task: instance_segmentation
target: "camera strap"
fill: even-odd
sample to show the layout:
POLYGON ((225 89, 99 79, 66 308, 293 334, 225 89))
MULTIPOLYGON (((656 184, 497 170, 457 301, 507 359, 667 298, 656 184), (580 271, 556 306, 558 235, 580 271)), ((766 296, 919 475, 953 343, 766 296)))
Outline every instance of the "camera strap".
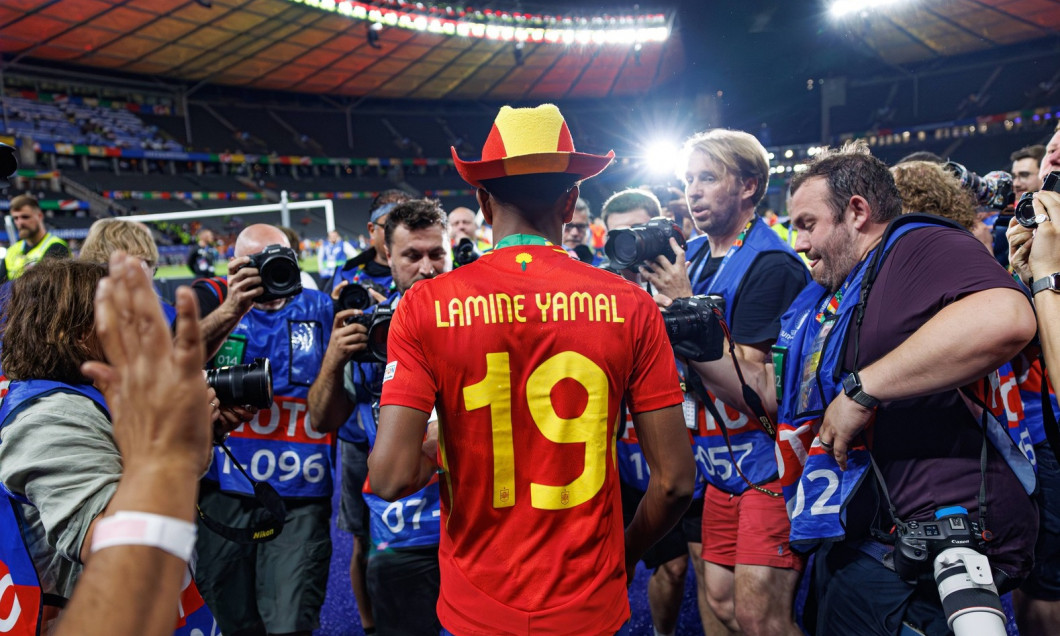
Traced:
POLYGON ((248 545, 271 541, 278 537, 282 531, 285 523, 286 509, 282 499, 277 492, 270 484, 252 479, 233 455, 228 447, 224 443, 218 444, 236 467, 252 485, 255 499, 267 513, 267 518, 252 524, 248 527, 237 527, 225 525, 210 517, 197 505, 198 514, 203 524, 210 530, 222 537, 237 544, 248 545))
POLYGON ((1040 390, 1043 419, 1043 426, 1049 446, 1053 449, 1060 449, 1060 421, 1058 421, 1052 408, 1052 401, 1050 397, 1049 383, 1044 354, 1040 352, 1038 357, 1041 363, 1041 383, 1040 390))
MULTIPOLYGON (((694 393, 714 419, 720 429, 730 455, 734 467, 737 473, 748 486, 759 492, 775 498, 781 497, 782 493, 769 490, 749 480, 743 472, 736 459, 724 421, 720 413, 710 397, 698 374, 693 370, 689 368, 687 383, 692 388, 694 393)), ((751 389, 745 385, 745 389, 751 389)))
POLYGON ((748 385, 742 372, 735 349, 736 344, 733 338, 729 327, 720 310, 715 308, 714 312, 724 333, 729 346, 729 353, 741 386, 743 399, 767 434, 776 441, 777 429, 775 424, 768 414, 763 405, 761 398, 755 390, 748 385))

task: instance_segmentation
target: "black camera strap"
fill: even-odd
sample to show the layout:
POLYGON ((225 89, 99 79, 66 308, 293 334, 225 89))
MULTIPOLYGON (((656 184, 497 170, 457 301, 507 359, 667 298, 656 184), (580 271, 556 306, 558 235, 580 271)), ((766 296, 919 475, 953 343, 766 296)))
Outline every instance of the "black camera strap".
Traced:
POLYGON ((722 315, 720 309, 715 308, 715 313, 724 332, 729 346, 729 354, 741 385, 742 397, 755 416, 759 423, 768 435, 775 440, 777 435, 776 425, 770 417, 764 407, 760 396, 746 381, 735 350, 736 344, 731 334, 730 328, 722 315))
POLYGON ((236 527, 225 525, 210 517, 197 505, 197 511, 202 522, 209 530, 230 541, 243 545, 248 545, 272 541, 280 535, 285 524, 286 508, 281 497, 270 484, 252 479, 233 455, 228 447, 223 443, 219 445, 231 461, 253 487, 254 497, 266 512, 268 517, 248 527, 236 527))
POLYGON ((759 492, 775 498, 782 496, 782 493, 772 491, 752 482, 743 472, 736 459, 730 440, 727 428, 721 415, 711 399, 701 379, 693 369, 689 369, 686 382, 692 388, 694 393, 714 419, 721 432, 729 452, 732 463, 737 473, 748 486, 759 492))
POLYGON ((1043 426, 1049 446, 1056 452, 1060 447, 1060 421, 1058 421, 1052 408, 1052 402, 1050 396, 1049 384, 1046 365, 1043 353, 1039 353, 1039 358, 1041 365, 1041 383, 1040 390, 1043 419, 1043 426))

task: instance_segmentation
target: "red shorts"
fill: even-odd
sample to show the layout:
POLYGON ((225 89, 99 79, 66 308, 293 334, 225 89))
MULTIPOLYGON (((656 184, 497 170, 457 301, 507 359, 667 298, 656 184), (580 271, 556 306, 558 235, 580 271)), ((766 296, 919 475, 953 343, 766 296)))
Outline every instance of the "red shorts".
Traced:
MULTIPOLYGON (((734 496, 708 485, 705 493, 702 520, 702 558, 712 563, 730 567, 737 565, 756 565, 790 569, 802 571, 805 559, 791 551, 789 542, 790 524, 783 497, 771 497, 751 488, 740 495, 734 496)), ((780 492, 779 480, 763 485, 768 490, 780 492)))

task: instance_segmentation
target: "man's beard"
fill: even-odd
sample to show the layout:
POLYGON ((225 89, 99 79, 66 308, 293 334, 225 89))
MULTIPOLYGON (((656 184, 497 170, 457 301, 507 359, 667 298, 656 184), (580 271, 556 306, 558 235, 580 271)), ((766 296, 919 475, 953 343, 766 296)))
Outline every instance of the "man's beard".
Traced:
POLYGON ((811 252, 808 256, 813 260, 816 255, 818 262, 811 272, 815 281, 830 291, 834 292, 839 289, 850 273, 860 260, 855 243, 853 233, 836 228, 825 246, 826 256, 821 251, 811 252))

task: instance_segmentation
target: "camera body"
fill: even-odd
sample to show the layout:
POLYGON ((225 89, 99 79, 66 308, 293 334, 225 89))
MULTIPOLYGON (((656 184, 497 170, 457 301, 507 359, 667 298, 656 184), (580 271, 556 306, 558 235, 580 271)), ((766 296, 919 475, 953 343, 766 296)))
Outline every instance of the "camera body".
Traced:
POLYGON ((665 256, 671 263, 676 262, 676 256, 668 241, 673 237, 683 250, 687 245, 680 228, 670 219, 663 217, 656 217, 645 223, 637 224, 625 229, 617 229, 609 232, 604 248, 605 253, 612 267, 618 270, 630 269, 636 270, 641 263, 652 261, 659 255, 665 256))
POLYGON ((387 341, 390 325, 394 310, 390 305, 377 305, 371 313, 365 313, 349 318, 347 323, 359 323, 366 327, 368 340, 366 349, 352 358, 354 362, 371 362, 386 363, 387 359, 387 341))
POLYGON ((207 384, 215 390, 219 404, 225 407, 249 405, 260 409, 271 408, 273 401, 272 378, 269 358, 255 358, 252 363, 212 369, 207 370, 206 377, 207 384))
POLYGON ((720 359, 724 353, 725 333, 720 323, 725 311, 725 299, 718 295, 700 295, 674 300, 673 304, 662 312, 668 336, 672 347, 676 353, 694 361, 703 362, 720 359))
POLYGON ((255 302, 261 303, 297 295, 302 292, 301 275, 296 253, 292 248, 276 244, 268 246, 260 252, 249 256, 251 262, 246 266, 258 269, 262 282, 263 294, 254 299, 255 302))
POLYGON ((453 256, 454 263, 456 267, 469 264, 477 260, 481 255, 476 248, 475 242, 469 238, 465 237, 460 239, 457 245, 454 249, 453 256))
POLYGON ((335 312, 351 309, 355 309, 364 310, 378 303, 369 291, 375 291, 383 296, 387 296, 387 290, 379 285, 372 282, 364 283, 352 283, 352 282, 342 287, 339 297, 335 302, 335 312))
POLYGON ((966 509, 958 506, 937 509, 934 521, 912 521, 897 525, 894 558, 895 571, 906 582, 915 582, 920 575, 930 571, 933 560, 944 551, 950 548, 968 548, 974 550, 980 550, 980 541, 973 523, 969 520, 966 509))
POLYGON ((957 162, 949 161, 942 166, 953 174, 963 188, 972 192, 979 205, 983 205, 996 210, 1001 210, 1012 204, 1014 200, 1013 180, 1011 174, 1001 171, 995 171, 981 177, 957 162))
MULTIPOLYGON (((1016 206, 1014 215, 1018 223, 1023 226, 1032 229, 1037 227, 1038 223, 1037 217, 1033 205, 1034 193, 1027 192, 1022 195, 1016 206)), ((1060 172, 1054 172, 1049 173, 1043 182, 1042 191, 1060 192, 1060 172)))

